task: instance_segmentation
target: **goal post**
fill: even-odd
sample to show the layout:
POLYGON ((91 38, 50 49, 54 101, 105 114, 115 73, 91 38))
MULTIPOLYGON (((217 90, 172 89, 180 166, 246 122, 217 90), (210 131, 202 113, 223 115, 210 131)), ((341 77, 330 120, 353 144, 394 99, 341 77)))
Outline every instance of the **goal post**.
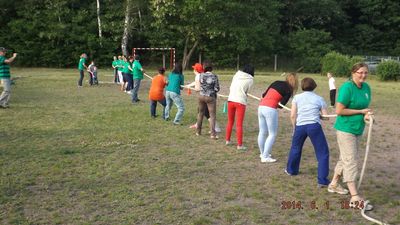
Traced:
POLYGON ((150 51, 162 51, 163 53, 163 67, 166 68, 166 61, 165 52, 168 52, 169 50, 170 56, 170 68, 172 69, 174 67, 175 63, 175 48, 133 48, 132 51, 133 56, 135 56, 137 53, 137 51, 143 51, 141 50, 150 51))

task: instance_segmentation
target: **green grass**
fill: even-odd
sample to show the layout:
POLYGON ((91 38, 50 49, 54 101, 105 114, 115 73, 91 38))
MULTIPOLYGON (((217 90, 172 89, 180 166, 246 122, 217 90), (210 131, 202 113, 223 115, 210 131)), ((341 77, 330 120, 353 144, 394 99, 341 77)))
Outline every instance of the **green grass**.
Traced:
MULTIPOLYGON (((249 147, 249 152, 242 153, 224 145, 224 132, 220 136, 220 140, 212 140, 205 134, 199 137, 187 127, 195 121, 197 109, 196 95, 183 93, 186 109, 183 120, 183 126, 176 126, 159 118, 151 119, 147 97, 149 81, 143 80, 139 96, 143 101, 136 105, 130 104, 130 97, 122 92, 114 84, 102 84, 98 87, 77 88, 78 74, 76 70, 58 69, 31 69, 13 68, 12 75, 18 78, 12 88, 11 108, 0 110, 0 224, 367 224, 358 211, 340 208, 340 201, 345 198, 316 188, 316 161, 310 141, 305 142, 300 176, 289 177, 283 173, 291 140, 291 128, 287 112, 281 111, 279 135, 272 152, 279 162, 267 165, 259 163, 257 141, 258 128, 257 117, 257 101, 249 100, 244 127, 244 144, 249 147), (301 201, 304 209, 281 209, 281 201, 301 201), (316 201, 319 210, 310 209, 310 201, 316 201), (330 209, 323 208, 324 202, 329 202, 330 209)), ((369 80, 373 91, 372 107, 377 115, 378 122, 374 129, 374 138, 366 176, 361 190, 375 205, 376 210, 369 215, 393 224, 399 224, 400 187, 397 131, 399 123, 398 109, 400 92, 398 83, 388 82, 382 83, 373 78, 369 80), (379 147, 385 142, 385 148, 379 147)), ((280 73, 256 72, 255 83, 252 93, 259 96, 272 81, 283 78, 280 73)), ((331 121, 324 122, 324 128, 331 150, 331 170, 337 161, 338 150, 331 121)), ((319 83, 316 92, 328 100, 327 78, 313 74, 300 74, 302 78, 310 75, 319 83)), ((228 94, 229 86, 234 71, 215 71, 220 75, 222 94, 228 94)), ((224 128, 227 118, 222 112, 223 99, 219 99, 217 119, 224 128)), ((100 70, 100 81, 111 81, 111 71, 100 70)), ((189 82, 195 77, 188 70, 184 77, 189 82)), ((337 78, 337 86, 345 80, 337 78)), ((172 116, 177 112, 173 107, 172 116)))

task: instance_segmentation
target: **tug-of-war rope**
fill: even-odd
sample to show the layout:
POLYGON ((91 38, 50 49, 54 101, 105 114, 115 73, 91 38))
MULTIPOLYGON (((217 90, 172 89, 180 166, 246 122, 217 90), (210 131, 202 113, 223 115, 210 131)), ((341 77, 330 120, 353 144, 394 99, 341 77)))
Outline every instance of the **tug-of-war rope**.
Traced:
MULTIPOLYGON (((373 114, 369 114, 369 121, 367 120, 364 121, 369 124, 368 132, 367 137, 366 149, 365 153, 364 160, 358 183, 357 189, 359 189, 361 185, 363 178, 365 170, 369 152, 370 148, 370 143, 373 124, 375 120, 373 114)), ((365 208, 366 210, 368 203, 369 205, 369 200, 365 200, 363 209, 361 211, 361 215, 366 219, 372 222, 382 225, 390 225, 386 223, 385 223, 373 218, 366 215, 365 212, 365 208)), ((248 93, 247 96, 259 101, 262 99, 258 97, 248 93)), ((336 114, 332 114, 330 115, 321 115, 322 117, 329 118, 333 118, 338 116, 336 114)), ((279 106, 286 110, 290 112, 292 110, 291 109, 279 103, 279 106)), ((195 91, 195 89, 186 85, 181 85, 182 88, 186 88, 195 91)), ((216 94, 220 97, 228 99, 228 96, 220 94, 216 94)), ((148 75, 149 74, 144 73, 145 76, 151 80, 154 78, 148 75)))

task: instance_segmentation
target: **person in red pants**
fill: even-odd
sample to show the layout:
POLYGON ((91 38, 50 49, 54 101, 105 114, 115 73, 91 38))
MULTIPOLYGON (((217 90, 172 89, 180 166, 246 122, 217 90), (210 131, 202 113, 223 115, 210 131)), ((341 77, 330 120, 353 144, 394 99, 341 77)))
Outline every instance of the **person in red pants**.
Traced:
POLYGON ((248 64, 241 70, 237 71, 233 77, 232 82, 230 87, 230 91, 228 99, 228 120, 226 128, 226 145, 231 145, 231 135, 233 126, 236 117, 236 129, 237 145, 237 149, 244 151, 248 149, 243 145, 243 124, 244 118, 247 102, 247 94, 253 84, 254 74, 254 67, 248 64))

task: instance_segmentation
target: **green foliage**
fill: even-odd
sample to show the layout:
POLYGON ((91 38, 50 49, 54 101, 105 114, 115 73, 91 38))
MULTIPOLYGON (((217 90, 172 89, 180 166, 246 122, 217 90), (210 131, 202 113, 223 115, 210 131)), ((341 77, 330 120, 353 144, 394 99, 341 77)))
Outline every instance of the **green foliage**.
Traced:
POLYGON ((304 66, 304 71, 309 72, 316 72, 320 71, 321 66, 320 61, 323 56, 331 50, 332 46, 330 43, 331 38, 329 33, 321 31, 314 29, 309 30, 300 30, 296 32, 289 35, 289 39, 290 47, 292 48, 293 54, 298 60, 301 66, 304 66))
POLYGON ((398 80, 400 76, 400 63, 397 61, 391 60, 380 63, 377 67, 377 72, 379 79, 383 81, 394 80, 398 80))
POLYGON ((349 73, 350 60, 348 56, 340 54, 340 53, 333 51, 327 54, 323 57, 321 61, 322 67, 322 73, 325 74, 329 72, 333 73, 335 76, 342 77, 349 76, 350 72, 349 73))

